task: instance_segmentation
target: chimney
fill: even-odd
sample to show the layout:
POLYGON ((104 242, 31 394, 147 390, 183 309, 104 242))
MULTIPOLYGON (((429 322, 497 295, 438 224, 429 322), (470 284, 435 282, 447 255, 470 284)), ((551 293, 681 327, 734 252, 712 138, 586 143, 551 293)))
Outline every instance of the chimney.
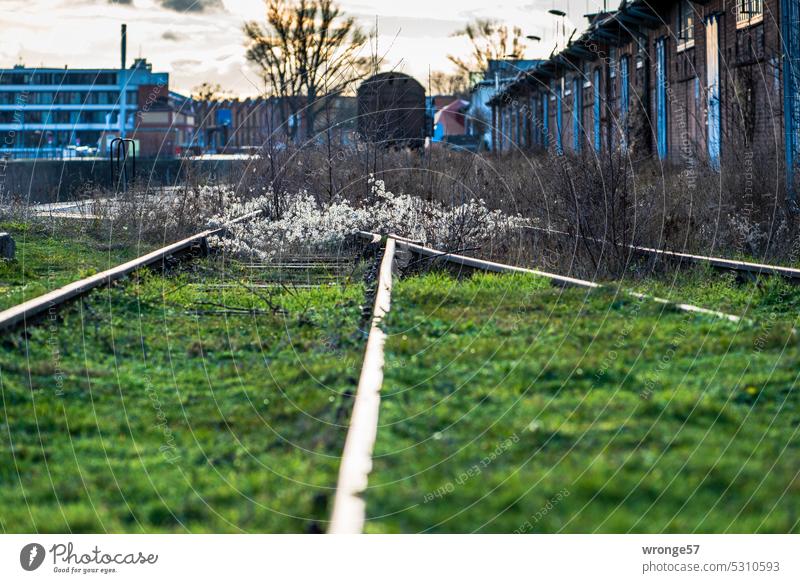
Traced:
POLYGON ((121 69, 126 69, 126 60, 127 38, 127 28, 126 24, 122 24, 121 27, 121 69))

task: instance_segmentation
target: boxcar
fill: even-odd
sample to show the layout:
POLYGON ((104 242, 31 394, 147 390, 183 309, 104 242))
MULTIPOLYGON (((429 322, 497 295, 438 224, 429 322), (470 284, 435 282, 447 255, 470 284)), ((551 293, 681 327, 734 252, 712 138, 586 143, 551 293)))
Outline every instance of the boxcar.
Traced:
POLYGON ((371 142, 383 144, 390 147, 418 147, 423 146, 426 134, 425 88, 412 77, 398 72, 386 72, 377 74, 365 80, 359 87, 357 92, 358 108, 358 131, 363 138, 371 142))

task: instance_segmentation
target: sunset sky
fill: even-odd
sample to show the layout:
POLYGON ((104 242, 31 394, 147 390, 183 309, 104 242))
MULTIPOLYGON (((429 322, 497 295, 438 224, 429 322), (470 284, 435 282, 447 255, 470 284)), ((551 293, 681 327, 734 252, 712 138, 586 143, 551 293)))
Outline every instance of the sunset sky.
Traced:
MULTIPOLYGON (((187 92, 204 81, 212 82, 241 95, 258 94, 260 86, 257 75, 246 63, 241 28, 245 20, 263 20, 263 0, 0 0, 0 68, 22 63, 28 66, 117 67, 119 62, 119 25, 124 22, 128 24, 128 62, 138 56, 146 57, 158 71, 169 71, 173 90, 187 92)), ((567 28, 584 27, 582 14, 603 7, 598 1, 532 0, 417 0, 389 1, 341 0, 343 10, 358 19, 365 29, 373 28, 377 16, 379 52, 386 55, 388 65, 418 77, 423 82, 429 70, 452 70, 446 54, 467 54, 468 46, 465 40, 450 35, 474 17, 491 17, 522 28, 524 33, 542 36, 542 43, 530 43, 525 57, 534 58, 548 55, 554 44, 555 20, 546 11, 555 7, 568 12, 567 28)))

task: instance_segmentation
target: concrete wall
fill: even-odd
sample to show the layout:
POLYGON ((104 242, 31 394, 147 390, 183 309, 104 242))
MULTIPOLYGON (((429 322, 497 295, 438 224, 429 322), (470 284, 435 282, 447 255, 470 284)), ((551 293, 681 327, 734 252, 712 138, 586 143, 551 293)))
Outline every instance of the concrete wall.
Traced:
MULTIPOLYGON (((0 160, 0 199, 17 198, 25 201, 41 203, 76 199, 85 194, 94 186, 112 188, 112 180, 109 160, 0 160)), ((222 182, 235 184, 241 177, 245 168, 255 162, 251 160, 195 160, 162 159, 137 161, 137 183, 155 186, 166 186, 178 184, 189 176, 194 181, 222 182)))

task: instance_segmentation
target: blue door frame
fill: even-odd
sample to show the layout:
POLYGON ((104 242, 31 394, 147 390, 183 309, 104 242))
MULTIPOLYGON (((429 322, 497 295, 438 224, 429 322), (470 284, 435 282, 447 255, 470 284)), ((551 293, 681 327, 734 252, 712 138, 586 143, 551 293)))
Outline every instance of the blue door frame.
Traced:
POLYGON ((582 120, 583 110, 582 87, 583 81, 580 76, 573 79, 573 148, 575 152, 579 152, 581 147, 583 128, 582 120))
POLYGON ((557 87, 556 96, 556 124, 557 142, 556 147, 557 153, 562 154, 563 152, 563 115, 562 104, 563 98, 561 88, 557 87))
POLYGON ((601 149, 602 140, 601 135, 601 109, 600 73, 600 69, 596 68, 594 71, 593 92, 594 90, 593 101, 593 108, 594 140, 594 150, 599 153, 601 149))
POLYGON ((781 0, 781 23, 783 42, 783 73, 785 152, 787 192, 791 200, 796 198, 795 186, 798 161, 800 161, 800 0, 781 0))
POLYGON ((629 66, 630 62, 627 56, 620 60, 620 119, 621 137, 620 137, 622 145, 625 146, 627 133, 627 120, 629 108, 629 66))
POLYGON ((545 149, 549 149, 551 140, 549 130, 549 110, 548 106, 549 100, 549 94, 545 92, 542 96, 542 119, 543 141, 543 146, 545 149))
POLYGON ((656 103, 657 125, 657 148, 659 160, 666 158, 668 152, 667 131, 668 127, 667 118, 667 106, 666 53, 666 38, 658 38, 655 45, 656 59, 656 103))
POLYGON ((721 138, 720 71, 719 54, 719 14, 712 14, 705 19, 706 37, 706 52, 707 116, 707 150, 711 167, 718 171, 720 166, 721 138))

